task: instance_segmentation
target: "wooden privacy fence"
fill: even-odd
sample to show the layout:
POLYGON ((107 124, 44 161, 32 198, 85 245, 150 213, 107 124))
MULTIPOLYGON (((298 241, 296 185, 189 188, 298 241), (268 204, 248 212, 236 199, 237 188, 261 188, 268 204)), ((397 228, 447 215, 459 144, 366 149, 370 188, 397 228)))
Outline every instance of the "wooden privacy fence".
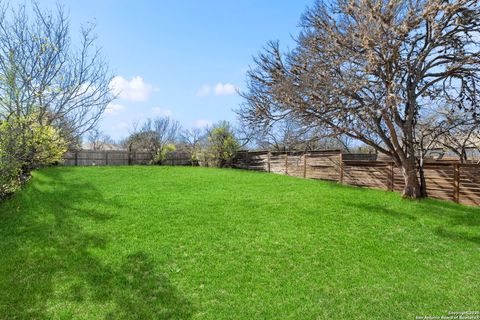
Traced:
MULTIPOLYGON (((153 158, 151 153, 147 152, 138 152, 132 151, 132 152, 121 150, 104 150, 100 151, 84 150, 68 152, 64 155, 64 166, 104 166, 143 165, 149 164, 153 158)), ((170 165, 191 165, 192 163, 190 154, 186 152, 176 151, 167 154, 163 164, 170 165)))
MULTIPOLYGON (((234 161, 234 166, 238 168, 268 172, 306 178, 334 181, 350 185, 374 188, 392 191, 401 192, 404 187, 404 179, 400 168, 395 167, 394 162, 365 160, 350 160, 358 157, 343 154, 338 150, 327 150, 304 153, 300 152, 268 152, 264 151, 254 152, 244 152, 238 153, 234 161)), ((468 205, 480 205, 480 165, 472 164, 463 164, 437 161, 426 163, 424 168, 428 197, 439 199, 449 200, 468 205)))

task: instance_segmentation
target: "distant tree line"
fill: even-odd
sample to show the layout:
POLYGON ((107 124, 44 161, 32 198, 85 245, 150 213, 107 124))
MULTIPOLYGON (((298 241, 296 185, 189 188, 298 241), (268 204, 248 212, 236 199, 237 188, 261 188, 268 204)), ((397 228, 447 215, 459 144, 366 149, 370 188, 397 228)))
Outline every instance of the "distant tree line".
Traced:
POLYGON ((251 130, 233 126, 229 121, 220 121, 210 126, 199 128, 183 129, 179 122, 169 117, 159 117, 152 119, 148 119, 143 122, 136 122, 132 123, 128 136, 120 141, 115 141, 108 135, 96 128, 92 129, 86 137, 85 149, 96 150, 121 150, 147 152, 151 153, 153 160, 151 164, 163 164, 169 152, 182 151, 190 154, 192 163, 205 166, 220 167, 227 167, 231 165, 236 153, 242 149, 278 151, 309 151, 329 149, 337 149, 349 152, 374 153, 374 149, 364 145, 352 144, 353 140, 347 136, 329 136, 317 131, 315 127, 307 128, 300 125, 293 119, 287 119, 277 122, 267 130, 251 130))
POLYGON ((160 165, 164 163, 168 152, 179 151, 184 151, 191 155, 191 159, 192 163, 206 166, 221 167, 226 167, 231 165, 233 158, 242 145, 238 134, 232 125, 226 121, 221 121, 208 127, 203 128, 183 129, 179 122, 169 117, 160 117, 152 119, 148 119, 141 123, 133 123, 128 136, 115 144, 108 135, 93 129, 88 138, 89 145, 91 149, 102 150, 107 146, 127 150, 131 152, 136 151, 150 152, 152 155, 152 164, 160 165))

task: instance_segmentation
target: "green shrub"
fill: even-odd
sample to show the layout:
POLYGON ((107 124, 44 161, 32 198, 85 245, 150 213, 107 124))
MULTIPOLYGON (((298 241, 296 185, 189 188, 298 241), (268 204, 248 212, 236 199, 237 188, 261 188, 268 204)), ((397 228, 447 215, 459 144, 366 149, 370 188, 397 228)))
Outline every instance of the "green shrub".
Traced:
POLYGON ((21 183, 25 181, 29 178, 31 170, 43 166, 61 162, 67 149, 67 144, 56 128, 50 125, 43 125, 38 122, 36 114, 33 113, 27 116, 17 117, 11 117, 7 120, 0 122, 0 198, 14 192, 20 187, 21 183))
POLYGON ((230 124, 226 120, 218 123, 211 128, 208 133, 208 145, 206 155, 206 161, 209 166, 222 167, 230 166, 232 160, 236 153, 239 149, 239 144, 234 134, 230 124))
POLYGON ((10 157, 6 156, 3 152, 0 155, 0 200, 6 196, 15 192, 21 186, 22 178, 20 164, 10 157))
POLYGON ((157 150, 154 157, 152 161, 152 164, 163 164, 164 160, 166 159, 167 153, 175 151, 176 149, 175 145, 171 144, 166 144, 161 148, 157 149, 157 150))

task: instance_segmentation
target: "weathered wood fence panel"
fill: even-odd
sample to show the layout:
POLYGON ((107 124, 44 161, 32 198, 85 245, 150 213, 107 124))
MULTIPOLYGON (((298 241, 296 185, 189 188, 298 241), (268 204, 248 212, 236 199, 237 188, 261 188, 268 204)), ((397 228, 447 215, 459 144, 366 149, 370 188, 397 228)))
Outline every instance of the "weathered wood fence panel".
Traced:
MULTIPOLYGON (((234 160, 234 166, 238 168, 263 171, 313 179, 328 180, 358 186, 400 192, 404 190, 404 179, 401 169, 394 166, 393 162, 383 161, 373 161, 371 156, 363 157, 344 155, 338 150, 328 150, 303 153, 295 152, 240 152, 234 160)), ((480 205, 480 165, 470 164, 462 164, 445 161, 428 162, 424 166, 425 180, 429 197, 438 199, 447 200, 469 205, 480 205)))
POLYGON ((369 161, 344 161, 343 169, 344 171, 344 184, 368 187, 388 190, 392 190, 392 181, 391 168, 388 163, 369 161))
MULTIPOLYGON (((64 156, 64 166, 115 166, 138 165, 145 165, 150 163, 153 158, 151 153, 147 152, 138 152, 134 151, 130 152, 121 150, 117 151, 110 150, 104 151, 81 150, 76 152, 67 152, 64 156)), ((167 154, 164 164, 169 165, 192 165, 191 156, 188 152, 179 152, 172 152, 167 154)))
POLYGON ((454 201, 454 165, 450 164, 425 164, 424 170, 425 174, 425 179, 427 188, 427 192, 430 197, 434 198, 454 201))
POLYGON ((286 161, 287 159, 287 155, 282 153, 271 153, 270 158, 270 172, 275 173, 283 174, 287 174, 287 170, 285 166, 286 161))
POLYGON ((342 162, 341 157, 341 153, 337 151, 323 151, 319 152, 306 153, 306 172, 305 177, 307 178, 334 181, 340 182, 342 180, 341 173, 341 168, 342 162))
POLYGON ((269 172, 268 163, 268 159, 269 153, 261 151, 262 152, 241 152, 237 154, 234 161, 233 166, 237 168, 251 170, 264 171, 269 172))
POLYGON ((458 175, 458 184, 456 192, 456 196, 461 203, 472 205, 480 205, 480 169, 478 165, 460 165, 458 175))
POLYGON ((286 158, 287 170, 287 174, 292 176, 303 177, 304 169, 304 156, 303 154, 293 153, 289 153, 286 158))
POLYGON ((188 166, 193 164, 192 160, 192 156, 191 153, 182 151, 173 151, 175 152, 171 152, 167 153, 166 158, 164 162, 167 165, 188 166))

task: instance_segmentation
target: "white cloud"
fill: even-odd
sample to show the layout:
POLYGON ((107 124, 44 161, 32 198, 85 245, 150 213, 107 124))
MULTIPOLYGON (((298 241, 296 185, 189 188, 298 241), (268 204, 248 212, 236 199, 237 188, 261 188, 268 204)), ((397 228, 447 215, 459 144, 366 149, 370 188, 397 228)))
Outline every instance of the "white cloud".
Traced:
POLYGON ((197 93, 197 96, 203 97, 212 94, 219 96, 222 95, 231 95, 236 94, 236 88, 233 84, 229 83, 218 83, 213 87, 209 85, 205 85, 201 87, 197 93))
POLYGON ((173 112, 171 110, 165 109, 158 107, 154 107, 156 108, 152 108, 152 112, 157 115, 159 115, 163 117, 171 117, 173 116, 173 112))
POLYGON ((110 115, 116 115, 120 114, 120 112, 126 109, 126 107, 122 105, 118 104, 117 104, 112 103, 108 104, 105 110, 105 114, 110 115))
POLYGON ((199 119, 194 122, 194 127, 200 129, 208 127, 212 125, 212 122, 208 120, 199 119))
POLYGON ((151 93, 158 90, 158 88, 154 88, 151 84, 145 82, 143 78, 139 76, 133 77, 130 81, 120 76, 117 76, 112 79, 110 83, 110 87, 115 95, 118 95, 119 98, 129 101, 133 101, 137 102, 142 101, 147 101, 150 97, 151 93))
POLYGON ((214 94, 217 95, 232 95, 236 93, 236 89, 234 85, 229 83, 224 84, 220 83, 219 83, 215 86, 214 90, 214 94))
POLYGON ((211 86, 207 85, 204 85, 202 88, 201 87, 197 93, 197 96, 203 97, 204 96, 208 96, 212 91, 212 90, 211 86))

